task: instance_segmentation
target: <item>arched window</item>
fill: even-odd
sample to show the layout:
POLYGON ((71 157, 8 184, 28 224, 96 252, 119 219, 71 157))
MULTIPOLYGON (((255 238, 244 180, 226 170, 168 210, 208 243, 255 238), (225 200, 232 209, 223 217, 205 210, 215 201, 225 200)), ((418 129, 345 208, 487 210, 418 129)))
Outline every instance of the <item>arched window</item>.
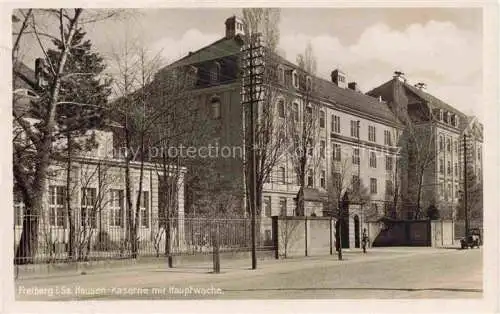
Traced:
POLYGON ((299 81, 298 74, 296 70, 295 69, 292 73, 292 83, 295 88, 299 88, 299 81))
POLYGON ((210 107, 213 120, 214 119, 220 119, 221 115, 221 105, 220 98, 216 96, 215 96, 211 98, 210 103, 210 107))
POLYGON ((280 84, 284 84, 285 80, 285 72, 283 66, 279 65, 281 66, 278 66, 278 81, 280 84))
POLYGON ((307 91, 311 91, 312 89, 312 78, 309 76, 307 76, 306 79, 306 89, 307 91))
POLYGON ((285 118, 285 103, 284 99, 279 99, 278 102, 278 114, 280 118, 285 118))

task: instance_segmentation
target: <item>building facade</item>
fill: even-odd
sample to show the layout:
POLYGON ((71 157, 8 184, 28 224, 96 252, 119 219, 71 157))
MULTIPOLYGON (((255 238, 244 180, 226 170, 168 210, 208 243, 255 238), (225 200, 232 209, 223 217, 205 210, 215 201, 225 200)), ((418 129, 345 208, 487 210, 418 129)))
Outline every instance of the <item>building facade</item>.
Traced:
MULTIPOLYGON (((118 157, 113 144, 113 132, 95 129, 73 140, 77 142, 92 138, 95 144, 92 149, 77 151, 72 157, 69 173, 67 160, 62 156, 52 156, 43 191, 43 208, 39 211, 38 234, 38 254, 42 259, 55 254, 61 259, 68 251, 70 228, 69 214, 72 218, 77 248, 93 252, 105 250, 126 250, 124 243, 128 236, 126 168, 126 160, 118 157)), ((184 241, 184 184, 185 168, 168 167, 171 172, 165 174, 161 165, 150 163, 141 163, 132 161, 129 165, 132 206, 131 217, 136 217, 136 201, 141 193, 138 216, 137 235, 139 239, 139 247, 151 249, 155 240, 161 247, 165 247, 165 217, 163 213, 162 195, 166 193, 161 182, 167 177, 175 177, 177 187, 175 215, 175 232, 173 236, 174 242, 181 248, 184 241)), ((14 110, 24 113, 23 122, 33 125, 39 121, 30 116, 29 106, 33 101, 37 101, 35 74, 28 66, 22 65, 14 69, 14 110)), ((24 202, 21 194, 14 181, 14 232, 15 246, 19 244, 24 224, 29 224, 29 217, 25 217, 24 202)), ((28 160, 33 153, 33 145, 16 119, 13 124, 13 144, 16 150, 28 160)), ((57 151, 67 146, 64 140, 58 139, 53 142, 53 150, 57 151)))
MULTIPOLYGON (((397 142, 403 126, 385 103, 378 98, 361 93, 354 82, 348 83, 347 75, 338 69, 332 71, 331 80, 326 80, 307 73, 294 64, 278 56, 274 56, 277 62, 272 65, 277 78, 272 83, 272 89, 277 92, 276 103, 271 104, 276 112, 276 119, 290 119, 288 112, 293 112, 298 121, 303 118, 310 102, 320 107, 316 118, 318 128, 312 155, 317 163, 307 171, 304 195, 306 216, 333 215, 338 204, 327 205, 332 184, 336 186, 339 194, 352 193, 364 188, 365 193, 361 212, 350 216, 351 221, 386 215, 398 184, 395 176, 398 152, 397 142), (312 93, 306 93, 308 86, 312 86, 312 93)), ((199 105, 218 126, 219 133, 215 137, 221 146, 244 146, 245 106, 241 96, 242 88, 241 67, 244 38, 242 23, 236 16, 225 21, 226 31, 225 37, 188 55, 166 67, 163 71, 190 71, 194 77, 194 87, 192 93, 198 96, 199 105)), ((290 155, 284 154, 276 164, 264 186, 262 196, 262 207, 263 233, 270 237, 270 217, 277 215, 296 215, 297 194, 300 188, 290 155)), ((224 166, 220 168, 224 175, 240 183, 241 188, 245 186, 244 157, 220 161, 224 166)))
POLYGON ((412 194, 418 184, 418 180, 422 179, 419 214, 425 214, 426 209, 432 205, 436 205, 442 218, 455 218, 460 199, 464 190, 464 162, 473 169, 475 178, 478 182, 482 180, 482 158, 483 128, 481 123, 474 117, 467 116, 452 106, 433 96, 426 91, 425 84, 421 83, 412 86, 402 74, 397 72, 393 79, 367 93, 376 97, 381 97, 388 102, 390 108, 406 126, 405 131, 407 135, 405 140, 409 142, 411 148, 403 164, 405 173, 405 189, 402 193, 407 196, 406 211, 409 217, 415 214, 417 196, 412 194), (464 143, 467 150, 467 158, 464 159, 464 143), (417 173, 419 168, 422 172, 422 178, 417 173))

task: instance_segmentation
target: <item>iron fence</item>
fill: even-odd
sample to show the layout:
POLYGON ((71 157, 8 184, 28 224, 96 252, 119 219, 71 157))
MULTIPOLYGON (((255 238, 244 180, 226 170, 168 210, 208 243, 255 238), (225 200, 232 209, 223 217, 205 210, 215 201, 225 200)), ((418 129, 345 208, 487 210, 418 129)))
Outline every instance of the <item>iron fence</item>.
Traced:
MULTIPOLYGON (((216 242, 219 252, 251 251, 251 220, 246 218, 223 218, 219 219, 203 218, 172 218, 168 222, 154 223, 144 226, 141 222, 134 233, 127 225, 117 226, 97 224, 89 224, 83 225, 79 222, 72 227, 66 222, 54 220, 46 221, 32 217, 26 217, 21 221, 17 221, 14 225, 14 264, 67 262, 145 257, 151 257, 204 254, 212 254, 216 242), (136 241, 131 241, 135 237, 136 241)), ((264 227, 270 223, 264 218, 256 220, 256 241, 258 250, 272 250, 272 242, 264 232, 264 227)))

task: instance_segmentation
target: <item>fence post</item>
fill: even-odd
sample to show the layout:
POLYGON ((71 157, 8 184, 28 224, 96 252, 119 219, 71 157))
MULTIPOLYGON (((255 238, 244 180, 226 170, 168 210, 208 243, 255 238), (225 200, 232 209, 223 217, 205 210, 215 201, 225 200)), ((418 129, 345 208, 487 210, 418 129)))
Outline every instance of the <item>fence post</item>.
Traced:
POLYGON ((278 227, 279 229, 278 220, 278 216, 272 216, 272 236, 274 253, 275 259, 279 259, 279 236, 278 227))
POLYGON ((305 224, 305 255, 307 258, 308 254, 308 228, 307 221, 307 217, 306 215, 304 220, 305 224))
POLYGON ((332 229, 333 220, 331 216, 330 219, 329 231, 330 248, 330 255, 333 255, 333 241, 332 231, 333 227, 332 229))
POLYGON ((220 273, 220 265, 219 244, 219 222, 215 220, 215 228, 212 228, 213 232, 213 272, 216 273, 220 273))

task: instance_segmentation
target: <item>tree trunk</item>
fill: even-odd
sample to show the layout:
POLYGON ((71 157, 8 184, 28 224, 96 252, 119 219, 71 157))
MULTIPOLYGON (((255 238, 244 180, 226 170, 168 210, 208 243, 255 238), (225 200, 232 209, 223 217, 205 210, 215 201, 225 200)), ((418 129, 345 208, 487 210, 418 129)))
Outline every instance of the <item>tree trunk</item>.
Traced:
POLYGON ((67 158, 66 181, 66 196, 67 212, 69 232, 68 247, 68 260, 72 261, 75 260, 75 250, 76 238, 75 227, 74 214, 72 210, 71 203, 71 178, 72 156, 72 141, 71 137, 68 132, 66 137, 67 141, 67 158))
POLYGON ((21 237, 15 257, 17 262, 23 264, 32 263, 37 251, 39 216, 43 211, 43 201, 47 172, 50 162, 50 155, 52 144, 52 138, 55 121, 56 110, 60 89, 61 79, 69 52, 69 48, 75 31, 76 25, 79 19, 82 9, 75 9, 75 15, 70 21, 68 27, 68 35, 66 39, 67 44, 63 48, 55 77, 54 83, 51 87, 50 94, 50 101, 49 105, 48 116, 42 133, 41 142, 37 146, 36 163, 32 191, 33 197, 31 206, 26 207, 26 215, 23 219, 23 227, 21 237))
POLYGON ((423 176, 423 170, 421 170, 419 174, 417 190, 417 199, 415 215, 414 219, 418 219, 418 218, 420 214, 420 202, 422 186, 423 176))

